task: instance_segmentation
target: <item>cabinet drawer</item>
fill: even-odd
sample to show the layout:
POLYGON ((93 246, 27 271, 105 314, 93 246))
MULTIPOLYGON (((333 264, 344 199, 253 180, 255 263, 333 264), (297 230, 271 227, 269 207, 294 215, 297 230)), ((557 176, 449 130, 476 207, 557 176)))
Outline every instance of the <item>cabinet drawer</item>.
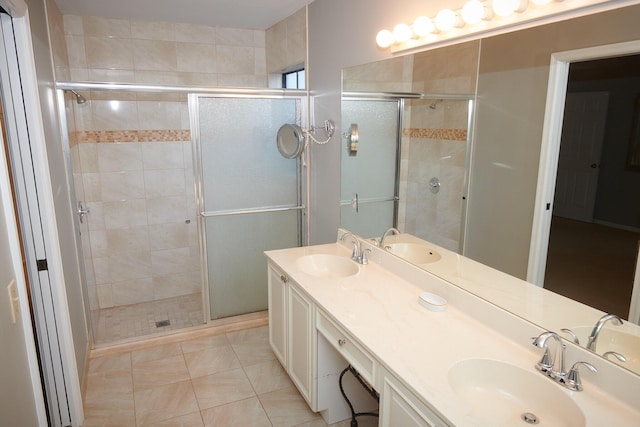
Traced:
POLYGON ((338 326, 325 315, 322 311, 317 310, 317 329, 342 356, 357 370, 366 381, 373 385, 374 383, 374 359, 364 350, 347 334, 338 326))

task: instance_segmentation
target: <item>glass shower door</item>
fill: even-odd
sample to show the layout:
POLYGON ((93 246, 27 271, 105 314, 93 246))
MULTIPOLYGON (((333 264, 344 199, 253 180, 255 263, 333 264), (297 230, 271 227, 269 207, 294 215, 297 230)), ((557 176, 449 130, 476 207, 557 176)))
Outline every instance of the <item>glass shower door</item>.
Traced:
POLYGON ((341 166, 341 226, 362 236, 369 237, 379 237, 386 229, 396 226, 397 218, 398 174, 398 160, 400 116, 399 112, 400 100, 352 100, 342 99, 342 121, 345 133, 353 123, 358 126, 359 139, 357 151, 352 151, 347 147, 343 147, 341 166))
POLYGON ((196 101, 197 117, 195 121, 200 156, 201 194, 200 201, 201 223, 204 228, 204 244, 206 259, 211 319, 215 319, 259 311, 267 309, 267 265, 263 251, 301 245, 301 205, 300 166, 298 160, 282 158, 276 147, 276 132, 283 123, 297 123, 300 99, 238 98, 197 96, 196 101))

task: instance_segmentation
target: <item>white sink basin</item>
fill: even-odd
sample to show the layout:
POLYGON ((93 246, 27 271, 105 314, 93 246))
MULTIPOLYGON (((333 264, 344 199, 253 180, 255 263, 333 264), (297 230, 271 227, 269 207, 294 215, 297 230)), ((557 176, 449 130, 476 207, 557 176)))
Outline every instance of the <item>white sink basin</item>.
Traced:
POLYGON ((412 263, 417 264, 425 264, 434 262, 441 259, 441 255, 430 247, 421 244, 411 243, 393 243, 385 245, 385 249, 391 253, 412 263))
MULTIPOLYGON (((632 371, 640 373, 640 338, 625 332, 617 330, 615 326, 611 327, 604 327, 600 332, 597 338, 595 352, 600 355, 610 351, 614 351, 624 355, 627 361, 623 363, 611 355, 608 359, 632 371)), ((586 346, 588 341, 588 337, 594 327, 584 326, 573 328, 569 328, 578 336, 581 346, 586 346)), ((571 339, 568 335, 564 334, 562 336, 571 339)))
POLYGON ((469 359, 458 363, 448 372, 449 383, 462 400, 467 404, 471 415, 481 420, 485 425, 496 426, 523 427, 531 425, 561 427, 577 427, 585 425, 585 418, 583 413, 561 386, 546 378, 532 366, 530 371, 502 362, 486 359, 469 359), (526 416, 530 419, 537 419, 537 423, 525 421, 526 416))
POLYGON ((354 275, 359 272, 358 266, 354 261, 349 258, 328 254, 313 254, 300 257, 296 260, 296 264, 299 269, 308 274, 317 277, 333 279, 346 277, 354 275))

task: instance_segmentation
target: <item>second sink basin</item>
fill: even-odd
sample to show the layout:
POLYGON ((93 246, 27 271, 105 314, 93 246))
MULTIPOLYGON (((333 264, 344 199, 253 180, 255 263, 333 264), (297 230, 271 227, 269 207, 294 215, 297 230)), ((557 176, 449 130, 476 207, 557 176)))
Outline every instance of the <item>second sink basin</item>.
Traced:
POLYGON ((359 271, 358 265, 351 259, 336 255, 328 254, 313 254, 300 257, 296 260, 296 264, 299 269, 308 274, 317 277, 333 279, 347 277, 357 274, 359 271))
POLYGON ((412 263, 417 264, 425 264, 437 261, 441 259, 441 255, 437 252, 429 247, 421 244, 411 243, 393 243, 385 245, 385 249, 391 253, 412 263))
POLYGON ((523 427, 531 425, 562 427, 579 427, 585 425, 585 417, 580 409, 561 387, 543 376, 532 365, 531 372, 509 364, 489 359, 469 359, 457 363, 448 373, 449 382, 453 389, 468 406, 471 415, 482 420, 487 425, 496 426, 523 427))

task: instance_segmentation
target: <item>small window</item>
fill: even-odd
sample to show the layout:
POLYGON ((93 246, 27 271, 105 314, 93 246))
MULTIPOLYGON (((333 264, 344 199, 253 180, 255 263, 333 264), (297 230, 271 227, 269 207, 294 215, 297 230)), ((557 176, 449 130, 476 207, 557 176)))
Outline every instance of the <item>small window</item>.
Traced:
POLYGON ((305 89, 305 69, 299 70, 288 72, 282 74, 282 82, 283 88, 290 89, 305 89))

